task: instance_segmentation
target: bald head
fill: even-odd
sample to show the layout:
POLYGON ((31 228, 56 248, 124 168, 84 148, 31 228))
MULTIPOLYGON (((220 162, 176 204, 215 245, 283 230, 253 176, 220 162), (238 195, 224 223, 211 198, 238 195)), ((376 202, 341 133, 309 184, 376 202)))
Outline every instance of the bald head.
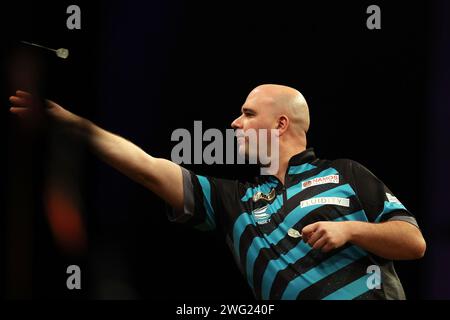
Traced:
POLYGON ((307 139, 306 134, 309 128, 310 121, 308 106, 304 97, 298 90, 283 85, 265 84, 257 87, 251 91, 242 107, 240 116, 231 123, 231 127, 237 130, 238 137, 239 153, 247 155, 259 155, 260 151, 268 147, 271 151, 273 129, 277 129, 276 141, 274 147, 279 146, 280 153, 286 163, 291 156, 303 151, 306 147, 307 143, 307 139), (261 140, 263 144, 259 145, 259 137, 256 146, 249 144, 249 137, 246 133, 252 133, 256 131, 259 133, 266 133, 267 140, 261 140))
POLYGON ((303 135, 307 133, 310 123, 309 111, 307 103, 302 94, 297 90, 287 86, 272 84, 265 84, 259 86, 252 90, 247 98, 247 100, 271 109, 272 114, 277 117, 285 114, 289 119, 290 124, 288 129, 294 134, 299 134, 303 135))

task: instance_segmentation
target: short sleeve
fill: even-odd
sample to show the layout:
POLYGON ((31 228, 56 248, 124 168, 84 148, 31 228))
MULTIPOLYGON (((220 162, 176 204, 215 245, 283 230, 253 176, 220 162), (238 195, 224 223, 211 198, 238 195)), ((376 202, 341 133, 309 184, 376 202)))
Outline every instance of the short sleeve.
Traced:
POLYGON ((182 167, 184 201, 183 210, 169 210, 168 215, 169 220, 173 222, 185 223, 194 227, 202 231, 208 231, 216 229, 218 224, 220 224, 224 214, 224 202, 229 202, 233 201, 234 196, 237 191, 234 183, 230 180, 220 179, 206 176, 198 175, 182 167))
POLYGON ((376 223, 395 220, 408 222, 418 227, 417 221, 411 212, 407 209, 387 186, 371 172, 362 165, 352 160, 350 163, 353 183, 356 189, 355 191, 367 217, 369 222, 374 222, 376 223))

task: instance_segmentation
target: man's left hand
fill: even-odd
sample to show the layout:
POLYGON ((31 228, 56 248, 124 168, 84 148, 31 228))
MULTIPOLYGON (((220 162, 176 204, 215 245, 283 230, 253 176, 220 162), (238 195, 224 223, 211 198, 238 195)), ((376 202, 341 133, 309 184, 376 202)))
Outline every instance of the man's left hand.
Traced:
POLYGON ((302 237, 304 241, 310 245, 313 249, 319 249, 324 252, 329 252, 329 251, 340 247, 346 244, 350 239, 350 233, 345 222, 321 221, 308 225, 302 229, 302 237))

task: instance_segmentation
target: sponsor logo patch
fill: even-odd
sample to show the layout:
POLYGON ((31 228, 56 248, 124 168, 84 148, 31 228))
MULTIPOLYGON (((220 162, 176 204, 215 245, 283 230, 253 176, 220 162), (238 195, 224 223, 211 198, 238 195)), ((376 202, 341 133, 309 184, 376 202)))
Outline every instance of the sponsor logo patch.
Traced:
POLYGON ((307 200, 301 201, 300 204, 301 208, 302 208, 315 205, 336 205, 340 206, 349 207, 350 205, 350 201, 348 198, 334 197, 319 197, 317 198, 311 198, 307 200))
POLYGON ((305 189, 310 187, 313 186, 330 183, 338 184, 339 182, 339 175, 327 175, 329 176, 320 177, 312 179, 305 181, 302 182, 302 189, 305 189))

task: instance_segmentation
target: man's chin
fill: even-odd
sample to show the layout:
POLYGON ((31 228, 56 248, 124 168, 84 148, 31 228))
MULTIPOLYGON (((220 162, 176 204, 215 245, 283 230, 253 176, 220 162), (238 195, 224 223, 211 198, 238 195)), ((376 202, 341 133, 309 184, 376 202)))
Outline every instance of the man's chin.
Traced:
POLYGON ((238 150, 238 155, 243 158, 246 159, 248 159, 248 152, 247 148, 243 145, 239 145, 238 150))
POLYGON ((252 152, 248 150, 249 149, 244 146, 239 146, 238 151, 239 156, 244 159, 246 163, 255 164, 259 163, 258 162, 258 156, 257 152, 252 152))

